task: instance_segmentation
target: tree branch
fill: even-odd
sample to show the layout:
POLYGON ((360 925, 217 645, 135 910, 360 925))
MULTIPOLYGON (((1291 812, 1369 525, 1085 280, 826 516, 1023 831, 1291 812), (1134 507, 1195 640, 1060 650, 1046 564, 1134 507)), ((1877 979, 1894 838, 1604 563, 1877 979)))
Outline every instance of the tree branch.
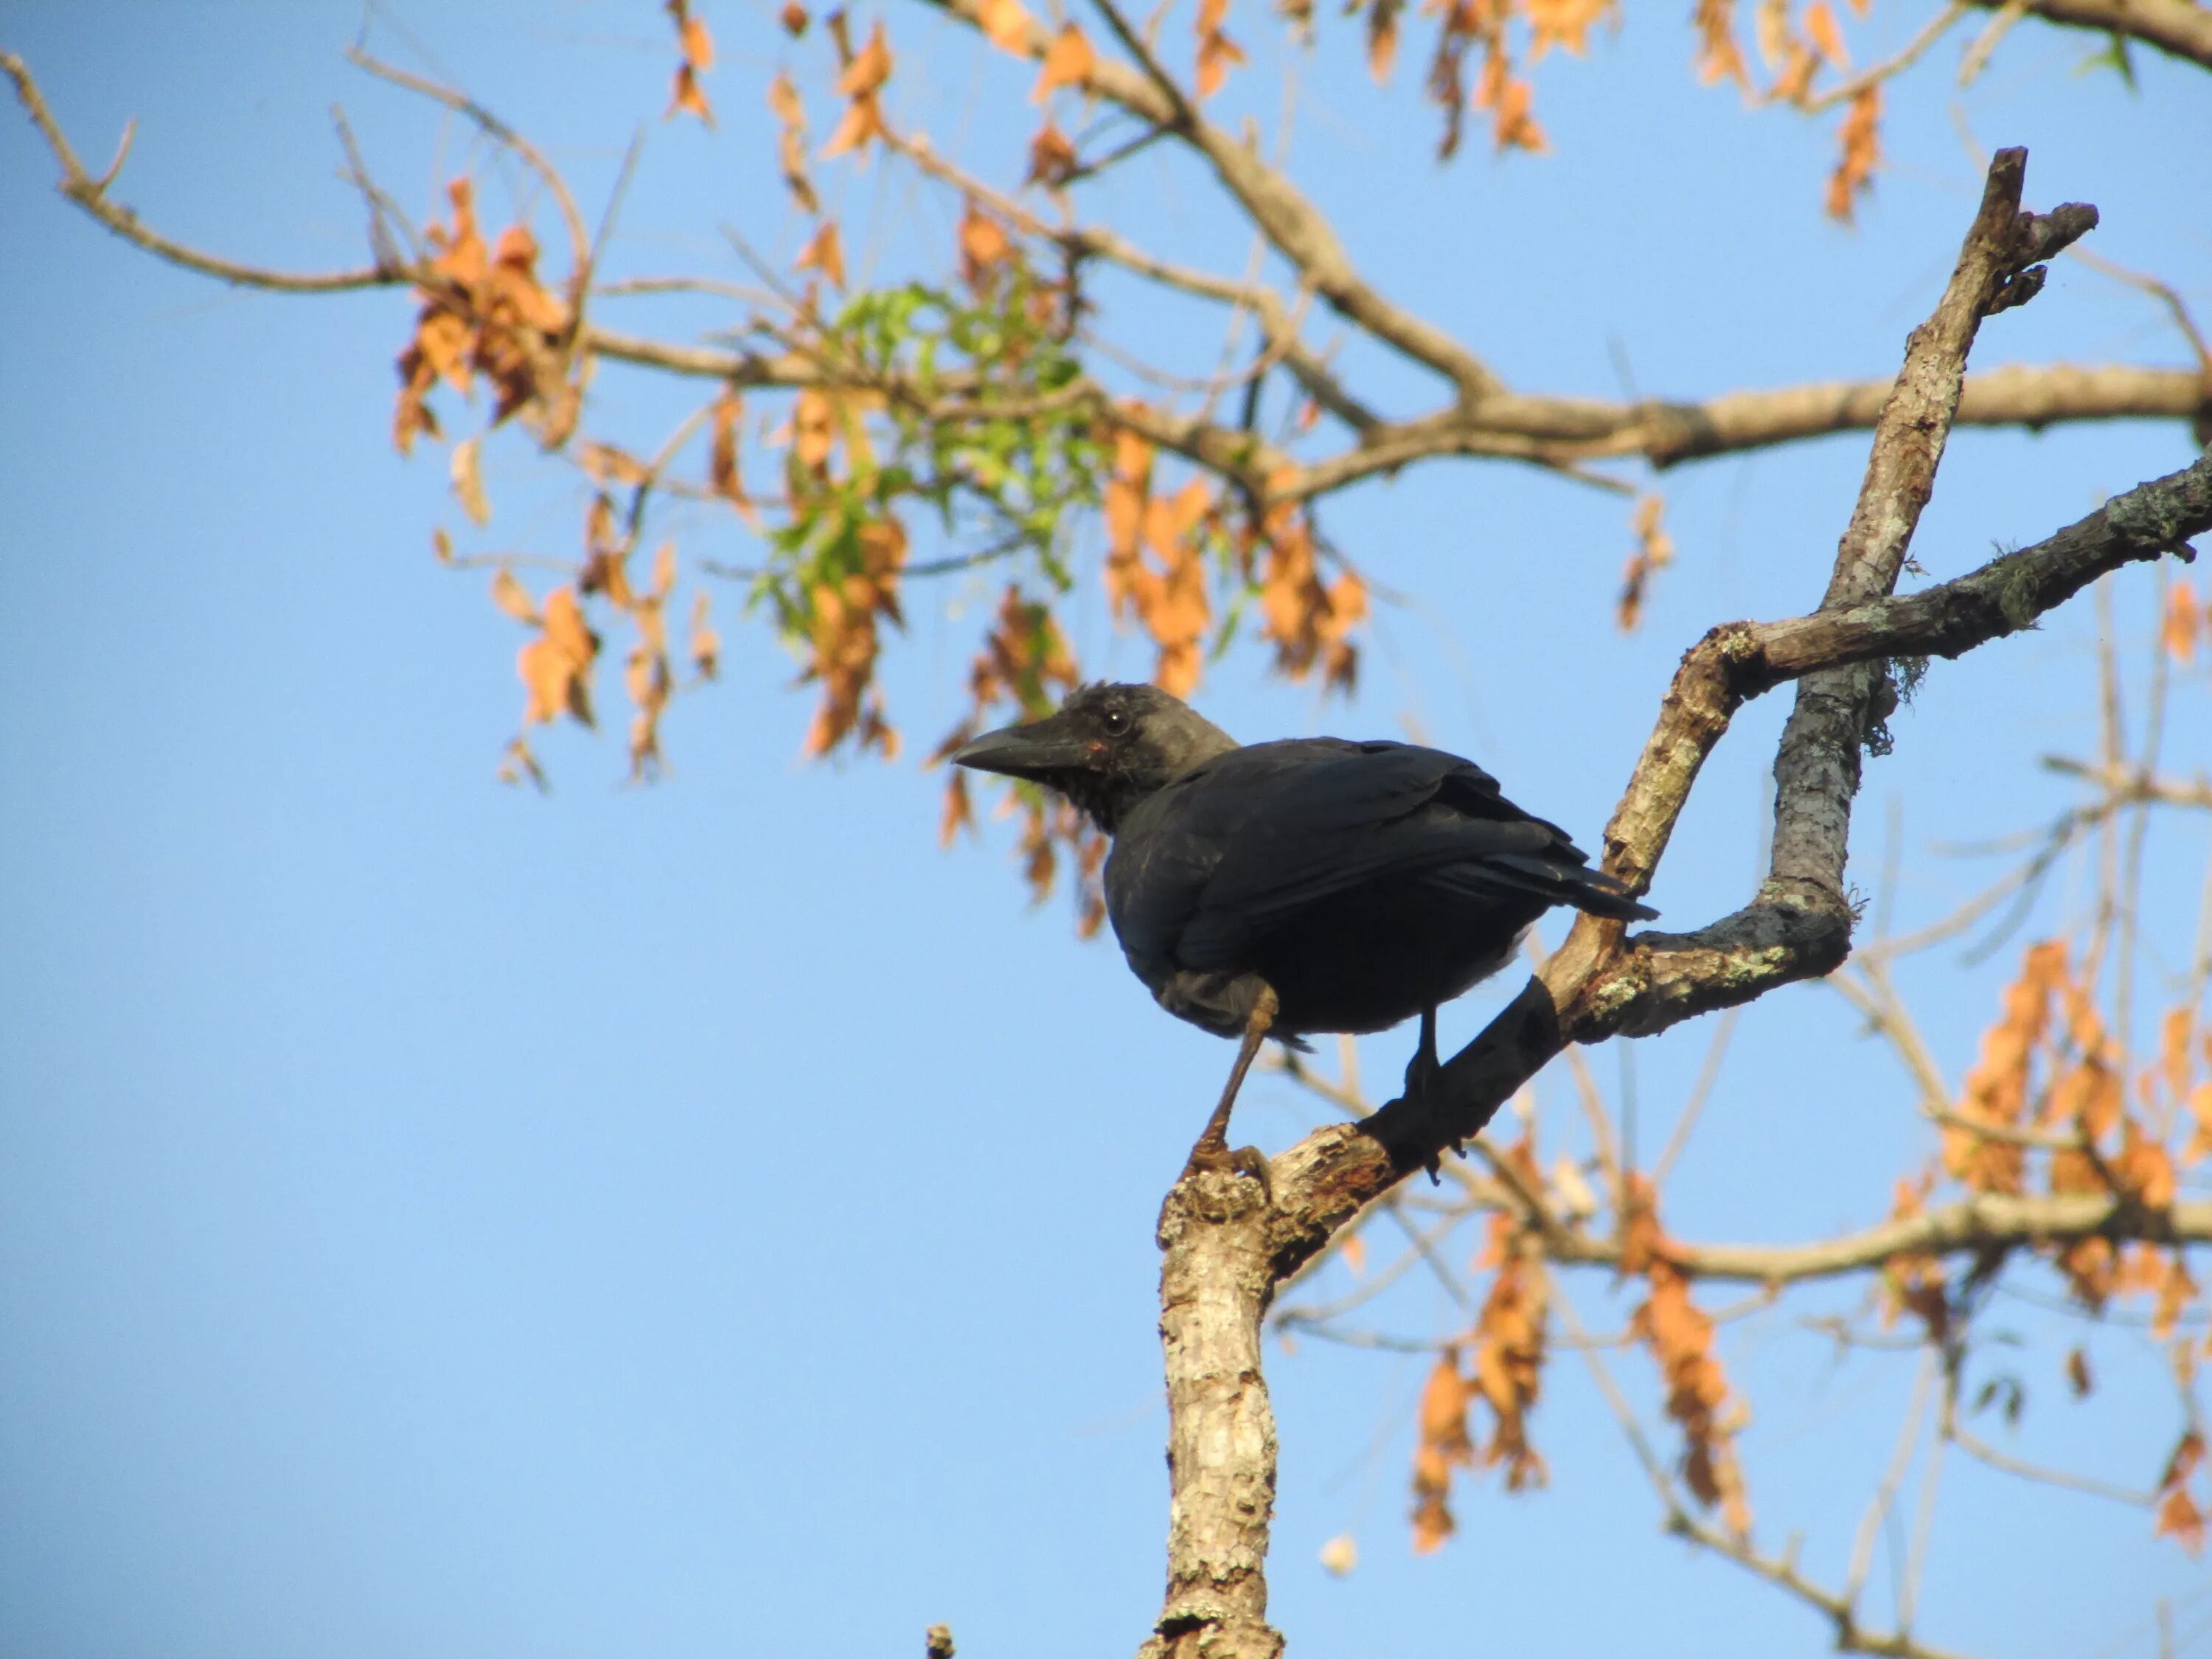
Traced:
POLYGON ((382 263, 368 268, 329 273, 293 273, 242 264, 190 248, 145 227, 132 210, 109 199, 106 192, 121 167, 128 139, 106 172, 97 179, 85 169, 46 104, 43 94, 22 60, 13 52, 0 51, 0 70, 11 80, 19 100, 61 166, 63 176, 58 187, 63 195, 116 234, 167 261, 235 285, 290 293, 325 294, 400 285, 413 280, 410 270, 382 263))
MULTIPOLYGON (((2212 11, 2191 0, 2025 0, 2025 11, 2055 24, 2093 30, 2139 40, 2175 58, 2212 70, 2212 11)), ((1989 10, 2002 7, 2008 0, 1970 0, 1972 3, 1989 10)))
MULTIPOLYGON (((1339 312, 1376 338, 1450 380, 1463 401, 1475 402, 1499 387, 1494 374, 1443 330, 1388 300, 1360 275, 1324 214, 1285 173, 1262 161, 1256 149, 1213 126, 1170 83, 1101 54, 1085 76, 1083 89, 1119 105, 1135 117, 1176 137, 1203 159, 1273 246, 1297 269, 1303 280, 1339 312)), ((983 0, 928 0, 941 10, 986 34, 983 0)), ((1141 59, 1147 55, 1143 42, 1109 3, 1101 7, 1124 46, 1141 59)), ((1041 62, 1053 38, 1032 21, 1026 26, 1021 51, 1041 62)))
MULTIPOLYGON (((2212 525, 2212 459, 2131 492, 2045 542, 1918 596, 1851 599, 1893 580, 1939 451, 1943 380, 1954 388, 1971 331, 1959 307, 1996 306, 2028 258, 2045 251, 2066 226, 2015 214, 2021 160, 2011 153, 1992 167, 1993 186, 1944 301, 1916 337, 1882 435, 1877 437, 1861 511, 1839 550, 1831 592, 1844 605, 1782 623, 1718 628, 1685 657, 1605 839, 1606 867, 1644 891, 1700 767, 1745 697, 1776 683, 1909 650, 1954 654, 2025 626, 2106 569, 2175 547, 2212 525)), ((1852 916, 1839 886, 1850 775, 1832 763, 1796 787, 1820 793, 1828 822, 1805 826, 1778 814, 1772 870, 1754 903, 1695 933, 1621 938, 1620 927, 1583 918, 1539 976, 1444 1071, 1443 1085, 1423 1107, 1396 1101, 1362 1123, 1319 1130, 1274 1160, 1279 1267, 1289 1272, 1366 1201, 1482 1127, 1500 1103, 1568 1042, 1654 1032, 1697 1013, 1747 1001, 1783 983, 1829 971, 1848 951, 1852 916)), ((1831 740, 1856 741, 1862 718, 1846 699, 1828 713, 1831 740)))
MULTIPOLYGON (((1875 1269, 1899 1255, 1977 1255, 2096 1237, 2166 1245, 2212 1243, 2212 1200, 2188 1200, 2155 1210, 2113 1194, 2084 1194, 2024 1196, 1983 1194, 1923 1213, 1850 1233, 1802 1243, 1778 1245, 1668 1243, 1664 1255, 1691 1278, 1776 1285, 1841 1277, 1875 1269)), ((1573 1234, 1541 1241, 1545 1257, 1561 1265, 1619 1267, 1626 1251, 1618 1239, 1573 1234)))

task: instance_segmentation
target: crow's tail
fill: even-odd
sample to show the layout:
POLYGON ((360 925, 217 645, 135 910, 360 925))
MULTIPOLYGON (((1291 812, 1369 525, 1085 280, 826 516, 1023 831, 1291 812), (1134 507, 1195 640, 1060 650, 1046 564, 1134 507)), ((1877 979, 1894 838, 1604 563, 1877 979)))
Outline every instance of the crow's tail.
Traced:
POLYGON ((1657 911, 1637 901, 1625 883, 1601 870, 1540 855, 1514 854, 1494 856, 1485 862, 1534 879, 1528 885, 1553 900, 1601 917, 1625 921, 1656 919, 1657 911))

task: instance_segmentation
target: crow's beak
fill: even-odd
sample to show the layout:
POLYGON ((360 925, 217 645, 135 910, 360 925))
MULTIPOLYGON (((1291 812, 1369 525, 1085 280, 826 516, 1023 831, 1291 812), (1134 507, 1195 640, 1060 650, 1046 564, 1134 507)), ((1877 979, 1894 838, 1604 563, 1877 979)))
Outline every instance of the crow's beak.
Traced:
POLYGON ((1099 745, 1079 736, 1058 714, 1035 722, 1006 727, 976 737, 951 755, 954 764, 1033 781, 1045 781, 1054 775, 1095 769, 1099 745))

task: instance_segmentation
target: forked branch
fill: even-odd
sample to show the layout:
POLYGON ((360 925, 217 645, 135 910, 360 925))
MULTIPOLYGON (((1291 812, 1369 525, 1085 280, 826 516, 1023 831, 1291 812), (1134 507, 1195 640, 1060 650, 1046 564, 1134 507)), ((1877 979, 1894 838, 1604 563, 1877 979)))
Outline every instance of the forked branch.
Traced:
MULTIPOLYGON (((1909 340, 1904 367, 1883 407, 1860 495, 1820 611, 1784 623, 1717 629, 1686 654, 1605 837, 1605 867, 1644 891, 1702 765, 1746 697, 1794 679, 1800 699, 1777 756, 1778 805, 1769 872, 1753 903, 1692 933, 1624 936, 1620 925, 1585 917, 1514 1002, 1452 1060, 1420 1102, 1396 1101, 1363 1121, 1318 1129, 1272 1161, 1268 1190, 1238 1175, 1188 1174, 1170 1194, 1162 1214, 1164 1336, 1167 1340, 1172 1501, 1168 1599, 1147 1659, 1203 1653, 1273 1659, 1281 1639, 1267 1623, 1263 1567, 1274 1477, 1274 1443, 1255 1334, 1273 1291, 1371 1201, 1482 1129, 1511 1094, 1567 1045, 1652 1031, 1835 968, 1848 953, 1855 915, 1842 883, 1861 750, 1883 714, 1881 659, 1899 652, 1954 654, 2026 626, 2106 569, 2186 548, 2187 538, 2212 527, 2212 458, 2130 492, 2045 542, 1908 599, 1891 598, 1960 403, 1967 354, 1983 319, 2033 297, 2044 260, 2094 225, 2094 210, 2070 205, 2045 216, 2021 210, 2026 152, 2008 149, 1992 161, 1983 201, 1942 301, 1909 340)), ((2069 1220, 2110 1226, 2111 1203, 2069 1220)))

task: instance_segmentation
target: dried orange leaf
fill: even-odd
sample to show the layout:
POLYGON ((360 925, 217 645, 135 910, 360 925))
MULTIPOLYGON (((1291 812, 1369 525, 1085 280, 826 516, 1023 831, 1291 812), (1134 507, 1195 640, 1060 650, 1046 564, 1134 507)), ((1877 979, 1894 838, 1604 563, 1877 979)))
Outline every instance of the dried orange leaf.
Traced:
POLYGON ((487 524, 492 514, 481 482, 479 437, 472 436, 455 445, 450 460, 451 480, 457 499, 471 521, 480 528, 487 524))
POLYGON ((1027 55, 1032 24, 1030 15, 1018 0, 983 0, 979 9, 979 20, 984 33, 997 47, 1017 55, 1027 55))
POLYGON ((663 118, 670 118, 680 112, 687 112, 696 116, 710 128, 715 124, 711 105, 699 83, 697 71, 689 60, 679 64, 673 78, 671 100, 663 118))
POLYGON ((839 124, 820 153, 822 159, 831 160, 849 151, 863 151, 870 141, 883 135, 885 131, 877 99, 872 94, 855 99, 848 106, 839 124))
POLYGON ((703 72, 714 67, 714 50, 711 34, 704 22, 696 15, 684 15, 681 20, 680 36, 683 52, 687 62, 696 70, 703 72))
POLYGON ((1403 0, 1373 0, 1367 15, 1367 64, 1372 77, 1379 85, 1387 82, 1394 68, 1398 43, 1397 20, 1403 0))
POLYGON ((2205 617, 2192 584, 2185 579, 2177 579, 2168 589, 2160 635, 2162 647, 2175 662, 2185 664, 2192 659, 2205 617))
POLYGON ((864 48, 847 64, 837 82, 837 91, 849 98, 858 99, 872 95, 889 80, 893 68, 893 58, 889 48, 884 23, 878 20, 864 48))
POLYGON ((1194 81, 1199 95, 1202 100, 1216 93, 1225 81, 1230 65, 1246 62, 1243 51, 1223 30, 1229 0, 1199 0, 1195 25, 1198 43, 1194 81))
POLYGON ((521 584, 507 568, 501 568, 494 575, 490 593, 498 608, 518 622, 537 626, 541 621, 537 606, 521 584))
POLYGON ((1826 61, 1839 70, 1850 68, 1850 58, 1844 40, 1838 21, 1826 0, 1814 0, 1804 13, 1804 24, 1814 45, 1826 61))
POLYGON ((1063 26, 1045 54, 1040 75, 1030 94, 1031 102, 1042 102, 1057 86, 1082 87, 1096 65, 1096 54, 1078 25, 1070 22, 1063 26))
POLYGON ((691 615, 689 651, 694 668, 702 678, 712 680, 718 676, 721 644, 718 632, 711 626, 709 595, 701 591, 696 595, 691 615))
POLYGON ((846 273, 838 226, 834 220, 824 220, 794 261, 794 270, 816 270, 842 292, 847 286, 846 273))

